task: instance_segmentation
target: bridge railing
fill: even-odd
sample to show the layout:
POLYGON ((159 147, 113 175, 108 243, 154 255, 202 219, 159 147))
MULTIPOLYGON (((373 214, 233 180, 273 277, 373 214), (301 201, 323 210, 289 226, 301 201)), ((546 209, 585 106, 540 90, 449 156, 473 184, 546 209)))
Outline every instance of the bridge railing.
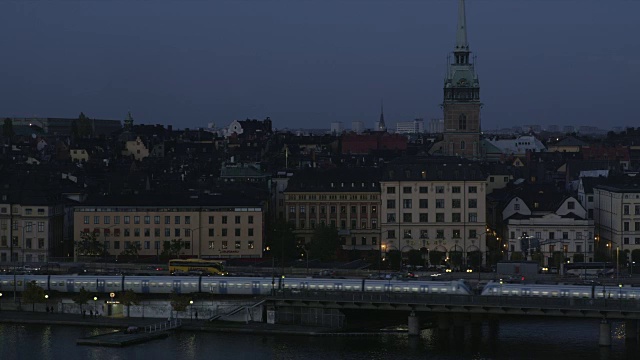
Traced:
POLYGON ((371 303, 406 304, 415 304, 445 306, 449 305, 464 306, 477 306, 543 308, 598 310, 612 311, 616 310, 640 312, 640 300, 632 299, 619 299, 615 298, 605 299, 566 297, 503 296, 458 295, 438 294, 428 294, 381 292, 336 292, 283 290, 274 294, 273 299, 294 300, 312 300, 319 301, 371 303))

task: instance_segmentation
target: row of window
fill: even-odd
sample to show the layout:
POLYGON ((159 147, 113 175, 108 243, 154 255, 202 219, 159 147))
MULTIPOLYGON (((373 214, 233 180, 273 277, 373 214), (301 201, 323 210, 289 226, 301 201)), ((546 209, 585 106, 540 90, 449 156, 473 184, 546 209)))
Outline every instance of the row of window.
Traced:
MULTIPOLYGON (((42 216, 44 216, 46 213, 44 208, 38 208, 37 210, 36 208, 37 215, 42 216)), ((31 208, 25 208, 24 210, 24 214, 27 215, 33 215, 33 209, 31 208)), ((0 213, 4 214, 8 213, 8 207, 0 207, 0 213)), ((14 209, 13 213, 18 213, 18 207, 14 207, 14 209)))
MULTIPOLYGON (((328 206, 329 210, 329 214, 337 214, 338 208, 335 204, 330 206, 328 206)), ((369 210, 369 206, 363 204, 360 208, 360 214, 367 214, 369 210)), ((319 206, 319 211, 320 215, 327 215, 327 207, 323 205, 319 206)), ((302 215, 306 214, 306 206, 301 204, 298 208, 300 214, 302 215)), ((349 207, 350 214, 354 215, 357 214, 357 206, 353 205, 349 207)), ((377 206, 373 204, 370 208, 372 216, 377 214, 377 206)), ((347 206, 343 204, 340 208, 340 214, 347 214, 347 206)), ((316 206, 309 206, 309 212, 312 216, 316 214, 316 206)), ((296 206, 289 206, 289 213, 296 213, 296 206)))
MULTIPOLYGON (((623 215, 630 215, 630 205, 623 205, 623 215)), ((634 215, 640 215, 640 205, 634 205, 634 215)))
MULTIPOLYGON (((12 230, 16 231, 22 228, 23 228, 25 232, 32 232, 35 224, 37 227, 37 231, 40 232, 44 232, 45 230, 45 223, 44 221, 40 221, 34 224, 33 222, 29 221, 27 221, 23 222, 23 225, 20 225, 18 221, 13 221, 12 224, 12 230)), ((7 230, 7 223, 8 222, 4 221, 0 223, 0 229, 3 230, 7 230)))
POLYGON ((379 194, 371 194, 349 195, 345 194, 335 195, 326 195, 304 194, 290 194, 286 195, 286 200, 378 200, 379 194))
MULTIPOLYGON (((410 223, 414 222, 414 218, 412 213, 402 213, 402 223, 410 223)), ((429 213, 418 213, 418 223, 425 223, 429 222, 429 213)), ((462 213, 451 213, 451 222, 456 223, 462 222, 462 213)), ((441 223, 445 222, 445 213, 435 213, 435 223, 441 223)), ((477 213, 467 213, 468 217, 467 222, 473 223, 478 222, 478 218, 477 213)), ((386 218, 388 223, 396 223, 397 219, 395 213, 388 213, 386 218)))
MULTIPOLYGON (((34 239, 32 238, 25 238, 24 243, 25 248, 30 249, 34 248, 33 247, 34 239)), ((8 247, 8 239, 6 235, 2 235, 0 238, 0 246, 3 247, 8 247)), ((45 238, 38 238, 37 241, 37 248, 40 249, 44 249, 45 242, 45 238)), ((13 236, 12 239, 12 244, 11 246, 15 247, 19 247, 20 245, 19 239, 17 236, 13 236)))
MULTIPOLYGON (((627 245, 630 244, 630 239, 628 237, 624 237, 623 240, 623 244, 627 245)), ((639 245, 640 243, 640 238, 636 237, 635 239, 634 237, 634 244, 639 245)))
MULTIPOLYGON (((34 262, 34 256, 31 254, 25 254, 24 258, 25 262, 29 263, 34 262)), ((7 262, 8 260, 8 254, 5 252, 0 252, 0 261, 3 262, 7 262)), ((37 257, 37 262, 41 263, 45 262, 45 255, 43 254, 38 254, 37 257)), ((18 262, 19 257, 19 253, 13 253, 12 259, 9 261, 14 262, 18 262)))
MULTIPOLYGON (((445 229, 435 229, 435 239, 445 239, 445 229)), ((419 238, 424 239, 428 239, 430 238, 428 229, 419 229, 419 238)), ((407 239, 413 238, 412 229, 404 229, 402 234, 402 238, 407 239)), ((473 239, 478 239, 478 234, 477 230, 473 229, 468 229, 468 238, 473 239)), ((451 233, 453 238, 461 238, 462 234, 461 230, 457 229, 453 229, 451 233)), ((387 239, 396 239, 396 229, 393 230, 387 230, 387 239)))
MULTIPOLYGON (((298 222, 298 226, 295 227, 298 229, 307 229, 307 221, 304 219, 300 219, 298 222)), ((368 229, 368 223, 366 219, 363 219, 360 223, 359 229, 368 229)), ((351 219, 349 229, 358 229, 356 219, 351 219)), ((371 219, 370 229, 377 229, 378 221, 377 219, 371 219)), ((315 218, 309 221, 309 229, 315 229, 317 225, 315 218)), ((340 220, 340 225, 339 229, 347 229, 347 224, 346 220, 340 220)), ((337 226, 336 220, 331 219, 330 223, 333 228, 337 226)), ((323 227, 326 225, 326 221, 321 218, 320 223, 323 227)), ((295 220, 291 222, 295 225, 295 220)))
MULTIPOLYGON (((141 218, 144 224, 151 224, 151 216, 142 216, 133 216, 133 224, 141 224, 141 218)), ((191 216, 173 216, 173 224, 181 224, 181 221, 184 221, 184 224, 191 224, 191 216)), ((102 223, 106 225, 110 224, 113 216, 102 216, 102 223)), ((131 216, 122 216, 123 224, 131 224, 131 216)), ((121 224, 121 216, 115 215, 113 218, 113 224, 121 224)), ((234 224, 242 224, 242 216, 236 215, 234 218, 234 224)), ((161 224, 161 216, 153 216, 153 224, 161 224)), ((229 220, 229 216, 221 216, 221 224, 227 224, 229 220)), ((100 224, 101 216, 93 216, 93 224, 100 224)), ((164 224, 172 224, 171 220, 171 216, 164 216, 164 224)), ((247 218, 247 224, 254 224, 254 216, 250 215, 247 218)), ((84 216, 83 219, 84 224, 89 224, 91 216, 84 216)), ((215 216, 208 216, 208 224, 214 224, 215 216)))
MULTIPOLYGON (((624 222, 623 223, 623 231, 630 231, 630 222, 626 221, 624 222)), ((634 222, 634 231, 640 231, 640 222, 634 222)))
MULTIPOLYGON (((557 239, 561 239, 565 240, 569 239, 569 232, 565 231, 559 233, 561 237, 556 238, 556 232, 549 230, 547 239, 552 240, 557 239)), ((575 240, 583 240, 583 232, 579 231, 575 231, 575 240)), ((534 237, 535 238, 543 240, 542 232, 535 232, 534 237)), ((510 231, 510 239, 516 239, 516 231, 510 231)), ((593 233, 588 231, 587 235, 587 239, 593 239, 593 233)), ((521 237, 527 237, 529 233, 525 232, 521 232, 521 237)))
MULTIPOLYGON (((569 245, 565 244, 560 247, 558 247, 558 251, 561 251, 565 253, 565 254, 569 252, 569 245)), ((575 253, 583 253, 583 248, 581 244, 576 244, 575 249, 575 253)), ((556 246, 554 245, 548 245, 548 253, 550 254, 556 251, 556 246)), ((515 252, 516 248, 514 244, 510 244, 510 252, 515 252)), ((591 253, 593 252, 593 245, 589 244, 588 248, 588 252, 591 253)))
MULTIPOLYGON (((369 244, 368 239, 365 235, 360 238, 360 244, 358 245, 378 245, 378 238, 374 236, 370 238, 370 242, 369 244)), ((353 246, 357 246, 358 244, 358 238, 354 236, 352 237, 351 238, 350 245, 353 246)), ((347 239, 346 237, 342 237, 340 238, 342 246, 343 245, 347 245, 347 239)))
MULTIPOLYGON (((411 209, 413 206, 413 199, 402 199, 402 208, 407 209, 411 209)), ((422 209, 429 208, 429 204, 428 199, 419 199, 418 203, 418 207, 422 209)), ((462 199, 451 199, 451 208, 461 208, 462 199)), ((396 209, 396 200, 392 199, 388 199, 386 205, 386 209, 396 209)), ((445 208, 445 199, 435 199, 435 208, 445 208)), ((468 208, 478 208, 477 199, 468 199, 468 208)))
MULTIPOLYGON (((435 193, 445 193, 445 191, 453 193, 461 193, 462 187, 460 186, 456 186, 446 187, 442 185, 436 186, 431 186, 433 192, 435 189, 435 193)), ((403 194, 413 194, 413 186, 405 186, 401 188, 403 194)), ((418 189, 418 193, 425 194, 429 193, 429 186, 419 186, 418 189)), ((387 187, 387 194, 396 194, 396 187, 389 186, 391 187, 387 187)), ((477 193, 477 186, 468 186, 467 191, 469 193, 477 193)))
MULTIPOLYGON (((115 240, 113 242, 113 249, 117 250, 121 249, 121 242, 124 247, 122 249, 128 249, 134 247, 146 250, 150 250, 152 245, 151 241, 125 241, 123 242, 115 240)), ((241 250, 244 242, 245 246, 245 249, 255 249, 255 240, 249 240, 245 242, 241 240, 235 240, 232 244, 234 249, 241 250)), ((222 251, 223 250, 229 249, 230 241, 222 240, 220 243, 222 251)), ((191 241, 181 241, 185 250, 191 250, 191 241)), ((161 250, 161 241, 154 241, 153 245, 153 249, 157 250, 161 250)), ((208 248, 213 250, 215 247, 215 241, 208 241, 208 248)), ((111 241, 105 241, 104 244, 105 249, 111 249, 111 241)), ((171 243, 166 240, 164 246, 168 247, 171 243)))
MULTIPOLYGON (((144 235, 143 236, 147 237, 151 236, 151 228, 146 228, 142 229, 138 228, 133 228, 133 236, 137 237, 141 237, 141 230, 144 235)), ((192 237, 192 229, 173 228, 173 236, 180 237, 184 229, 184 236, 188 237, 192 237)), ((118 228, 113 229, 113 230, 113 236, 121 236, 122 233, 126 237, 131 236, 131 229, 124 227, 123 232, 118 228)), ((172 236, 172 228, 164 228, 164 236, 172 236)), ((161 236, 161 228, 153 228, 154 236, 158 237, 161 236)), ((228 236, 228 229, 222 228, 219 235, 223 237, 228 236)), ((237 228, 233 231, 234 236, 242 236, 242 229, 237 228)), ((208 236, 212 237, 216 236, 215 229, 212 228, 207 231, 208 236)), ((250 227, 247 231, 247 236, 254 236, 254 229, 250 227)), ((104 229, 104 236, 112 236, 111 229, 104 229)), ((100 228, 96 228, 92 231, 95 236, 100 235, 100 228)), ((82 234, 91 232, 90 228, 86 228, 80 233, 82 234)))

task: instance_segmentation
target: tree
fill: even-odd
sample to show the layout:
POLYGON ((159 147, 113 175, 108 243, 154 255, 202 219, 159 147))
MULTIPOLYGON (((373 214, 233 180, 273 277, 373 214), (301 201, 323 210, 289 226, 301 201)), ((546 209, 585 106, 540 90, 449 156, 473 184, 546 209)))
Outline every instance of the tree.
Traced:
POLYGON ((322 224, 316 228, 309 244, 310 252, 314 254, 314 256, 324 261, 335 261, 337 250, 341 247, 337 229, 333 226, 329 226, 322 224))
POLYGON ((462 265, 462 261, 463 255, 462 251, 450 251, 449 256, 449 262, 452 268, 458 268, 462 265))
POLYGON ((511 260, 514 261, 522 261, 524 257, 522 253, 520 252, 515 252, 515 251, 511 253, 511 260))
POLYGON ((10 139, 14 134, 13 124, 12 119, 8 118, 6 118, 4 119, 3 128, 3 136, 10 139))
MULTIPOLYGON (((532 259, 532 261, 536 261, 540 266, 544 265, 544 254, 538 250, 531 255, 532 259)), ((576 261, 575 259, 574 261, 576 261)))
POLYGON ((135 305, 139 304, 139 299, 137 295, 133 290, 129 289, 121 293, 119 297, 119 302, 126 306, 127 306, 127 317, 130 317, 130 309, 131 305, 135 305))
MULTIPOLYGON (((278 262, 282 265, 288 261, 295 259, 298 255, 297 245, 307 245, 305 244, 296 244, 296 238, 294 232, 293 233, 294 228, 292 224, 283 219, 279 219, 273 224, 269 233, 271 236, 267 239, 269 248, 271 253, 271 257, 278 259, 278 262)), ((305 249, 309 250, 308 245, 305 249)))
POLYGON ((631 258, 632 262, 635 262, 640 264, 640 249, 633 249, 631 253, 631 258))
POLYGON ((79 305, 80 305, 81 314, 83 311, 83 305, 87 304, 87 303, 92 297, 91 298, 91 293, 88 291, 83 287, 79 290, 79 292, 74 294, 72 297, 73 302, 79 305))
POLYGON ((189 304, 190 298, 185 295, 180 294, 174 290, 171 295, 170 298, 171 305, 173 310, 177 312, 185 311, 187 308, 189 304))
POLYGON ((32 311, 35 311, 35 303, 41 303, 45 302, 45 292, 43 288, 37 285, 36 281, 31 281, 26 284, 26 288, 22 296, 24 303, 32 303, 32 311))
POLYGON ((399 250, 393 250, 389 251, 387 255, 389 267, 393 269, 399 268, 401 263, 401 254, 399 250))
POLYGON ((472 267, 474 268, 478 268, 481 266, 482 262, 482 252, 480 251, 471 251, 467 253, 467 264, 472 267))
POLYGON ((125 249, 119 254, 122 256, 126 258, 135 259, 137 259, 139 255, 139 251, 141 250, 141 245, 138 243, 129 243, 129 244, 126 249, 125 249))
POLYGON ((424 261, 422 257, 422 253, 418 250, 413 249, 408 252, 408 264, 412 266, 422 266, 424 265, 424 261))
POLYGON ((584 254, 579 253, 577 253, 573 255, 573 260, 575 263, 584 262, 584 254))
POLYGON ((564 262, 565 256, 564 252, 560 251, 554 251, 552 255, 552 260, 553 266, 558 267, 558 269, 563 262, 564 262))
POLYGON ((96 233, 88 232, 83 232, 80 237, 81 239, 75 242, 75 246, 76 254, 80 256, 103 256, 105 252, 104 243, 100 242, 97 238, 96 233))
POLYGON ((434 250, 429 252, 429 260, 430 264, 435 266, 440 265, 442 265, 446 255, 446 253, 444 252, 434 250))
POLYGON ((160 255, 167 260, 173 258, 178 257, 184 246, 182 239, 173 239, 170 241, 163 241, 163 249, 160 255))

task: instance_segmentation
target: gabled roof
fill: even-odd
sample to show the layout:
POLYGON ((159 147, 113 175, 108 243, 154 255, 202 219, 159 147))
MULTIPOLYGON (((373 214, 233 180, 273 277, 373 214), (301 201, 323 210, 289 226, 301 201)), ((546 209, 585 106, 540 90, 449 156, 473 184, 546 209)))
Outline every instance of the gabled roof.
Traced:
POLYGON ((552 145, 553 146, 560 147, 567 146, 565 147, 572 146, 578 146, 580 147, 589 145, 588 143, 576 138, 572 136, 568 136, 552 145))
POLYGON ((524 201, 532 212, 555 212, 563 201, 565 201, 568 196, 564 191, 560 191, 554 184, 544 183, 522 183, 518 185, 509 184, 506 188, 494 190, 494 194, 491 195, 492 198, 502 198, 506 200, 505 204, 517 197, 524 201), (533 205, 537 203, 537 208, 533 205))

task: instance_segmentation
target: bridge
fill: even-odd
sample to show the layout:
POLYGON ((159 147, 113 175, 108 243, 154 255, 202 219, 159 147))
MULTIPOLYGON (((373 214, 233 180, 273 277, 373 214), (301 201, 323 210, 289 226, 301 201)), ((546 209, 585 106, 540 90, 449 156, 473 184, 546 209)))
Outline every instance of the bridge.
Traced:
POLYGON ((628 337, 637 337, 637 324, 640 319, 640 301, 632 299, 607 298, 603 299, 577 298, 555 298, 533 297, 429 294, 340 292, 330 292, 283 290, 268 298, 268 302, 276 307, 293 307, 329 309, 373 311, 377 310, 402 311, 409 313, 409 334, 418 335, 420 328, 416 313, 430 313, 436 316, 440 327, 447 327, 452 315, 458 318, 462 315, 477 319, 498 319, 502 316, 524 316, 582 318, 593 318, 602 320, 600 327, 600 345, 610 345, 610 320, 624 320, 627 325, 628 337))

